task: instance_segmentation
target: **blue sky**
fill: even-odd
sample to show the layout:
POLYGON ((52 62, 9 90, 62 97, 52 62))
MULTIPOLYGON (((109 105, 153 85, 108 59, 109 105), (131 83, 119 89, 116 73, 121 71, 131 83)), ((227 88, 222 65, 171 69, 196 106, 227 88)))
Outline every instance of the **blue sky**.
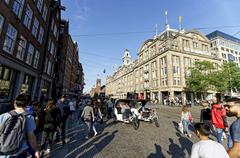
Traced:
MULTIPOLYGON (((240 26, 240 14, 239 10, 240 6, 240 0, 62 0, 62 4, 67 8, 62 14, 62 18, 70 20, 70 32, 74 41, 78 42, 80 53, 80 61, 83 65, 85 76, 85 91, 89 91, 94 85, 98 74, 104 85, 106 76, 113 73, 113 68, 115 64, 120 65, 122 61, 123 51, 128 48, 134 60, 137 56, 138 50, 143 42, 148 39, 153 37, 155 33, 155 24, 158 24, 158 28, 159 32, 164 31, 165 21, 164 11, 167 10, 171 28, 178 28, 178 17, 180 14, 183 18, 183 27, 187 30, 194 28, 201 28, 206 27, 210 29, 201 29, 200 31, 206 34, 217 29, 208 27, 223 26, 240 26), (120 33, 120 34, 116 34, 101 36, 95 34, 105 34, 108 33, 120 33), (133 33, 121 34, 128 32, 146 32, 144 33, 133 33), (104 69, 106 69, 106 74, 102 73, 104 69)), ((234 28, 216 28, 219 30, 229 34, 233 35, 240 31, 240 27, 236 27, 234 28)), ((235 36, 240 38, 240 33, 235 36)))

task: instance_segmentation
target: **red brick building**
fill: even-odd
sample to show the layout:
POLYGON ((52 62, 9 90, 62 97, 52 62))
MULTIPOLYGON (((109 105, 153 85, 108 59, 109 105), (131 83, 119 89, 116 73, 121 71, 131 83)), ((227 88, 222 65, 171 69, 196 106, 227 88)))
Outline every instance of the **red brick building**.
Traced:
POLYGON ((11 102, 15 96, 21 93, 27 93, 31 95, 33 99, 38 100, 42 94, 48 97, 56 98, 56 94, 54 86, 56 79, 55 68, 56 56, 58 45, 59 31, 61 16, 61 9, 65 9, 61 5, 60 0, 1 0, 0 3, 0 105, 7 102, 11 102))
POLYGON ((69 22, 65 20, 61 20, 60 31, 60 35, 59 56, 59 61, 61 62, 60 66, 58 63, 58 73, 59 79, 57 85, 57 90, 59 95, 62 94, 81 94, 82 92, 83 78, 83 71, 81 63, 79 61, 79 55, 78 44, 72 40, 71 36, 69 33, 69 22))

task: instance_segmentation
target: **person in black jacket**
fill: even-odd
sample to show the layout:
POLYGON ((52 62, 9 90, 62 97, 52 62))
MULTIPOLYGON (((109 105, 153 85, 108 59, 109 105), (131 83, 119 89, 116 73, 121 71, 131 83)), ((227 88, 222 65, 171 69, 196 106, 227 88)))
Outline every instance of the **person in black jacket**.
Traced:
POLYGON ((53 142, 53 136, 56 129, 57 123, 58 110, 55 105, 53 101, 54 100, 49 100, 47 104, 45 109, 44 110, 45 114, 44 123, 44 127, 42 135, 41 146, 41 150, 44 150, 47 143, 48 143, 48 147, 46 151, 48 153, 49 153, 53 142))
POLYGON ((200 121, 200 122, 205 123, 211 123, 211 110, 208 106, 208 102, 209 101, 206 100, 202 101, 202 103, 203 109, 201 110, 200 121))
POLYGON ((207 100, 203 100, 201 103, 201 104, 203 108, 202 110, 201 108, 200 121, 201 123, 205 123, 209 125, 211 130, 212 135, 215 136, 216 136, 216 133, 214 129, 211 121, 212 115, 211 110, 209 106, 209 102, 207 100))

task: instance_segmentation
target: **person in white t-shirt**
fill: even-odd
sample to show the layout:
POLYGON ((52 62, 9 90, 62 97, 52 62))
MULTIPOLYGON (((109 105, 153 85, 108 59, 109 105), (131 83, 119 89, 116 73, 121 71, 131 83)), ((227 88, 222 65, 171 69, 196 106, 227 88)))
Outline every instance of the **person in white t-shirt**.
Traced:
POLYGON ((214 141, 209 139, 210 132, 210 128, 209 124, 205 123, 196 123, 194 126, 197 137, 201 140, 192 146, 191 157, 192 158, 229 158, 229 157, 224 147, 220 144, 214 141))

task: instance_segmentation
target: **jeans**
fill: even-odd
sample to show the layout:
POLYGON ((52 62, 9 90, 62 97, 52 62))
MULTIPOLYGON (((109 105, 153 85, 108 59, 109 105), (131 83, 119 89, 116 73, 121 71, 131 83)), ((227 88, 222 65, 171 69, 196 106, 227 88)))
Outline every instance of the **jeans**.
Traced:
POLYGON ((188 120, 182 120, 183 128, 185 132, 189 135, 190 135, 189 127, 190 123, 190 121, 188 120))
MULTIPOLYGON (((222 138, 224 130, 220 128, 216 128, 217 135, 217 139, 218 143, 222 144, 222 138)), ((229 150, 231 148, 233 144, 230 134, 229 130, 227 133, 226 131, 227 140, 227 144, 229 150)))
POLYGON ((91 121, 85 121, 85 122, 87 126, 88 131, 88 135, 89 135, 91 131, 91 127, 92 123, 91 121))
POLYGON ((52 129, 48 129, 50 130, 44 130, 42 134, 41 145, 41 149, 45 149, 46 142, 48 141, 49 146, 47 147, 51 148, 53 141, 53 136, 54 130, 52 129))

